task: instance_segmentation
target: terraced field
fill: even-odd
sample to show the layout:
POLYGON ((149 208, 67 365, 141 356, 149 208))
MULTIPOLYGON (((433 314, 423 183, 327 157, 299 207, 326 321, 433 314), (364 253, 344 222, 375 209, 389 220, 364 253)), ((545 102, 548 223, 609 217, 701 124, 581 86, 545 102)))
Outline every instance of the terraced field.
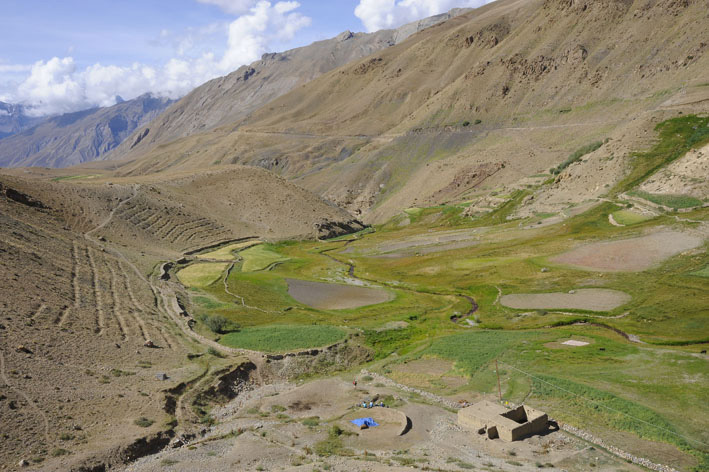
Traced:
POLYGON ((117 219, 123 220, 130 227, 140 231, 147 237, 167 245, 182 248, 201 246, 207 246, 210 242, 228 239, 231 233, 227 228, 208 218, 198 217, 182 210, 179 206, 172 202, 161 199, 153 195, 150 199, 141 196, 124 205, 116 215, 117 219))
POLYGON ((69 457, 83 445, 111 434, 118 444, 129 441, 143 429, 135 425, 115 427, 97 421, 94 412, 102 411, 111 416, 121 416, 132 421, 142 415, 162 420, 164 414, 156 404, 143 401, 144 395, 156 395, 159 386, 150 381, 156 371, 172 369, 185 353, 184 345, 166 318, 155 305, 153 293, 132 264, 91 237, 89 223, 100 224, 88 219, 76 226, 87 227, 83 234, 74 232, 51 212, 45 209, 29 209, 21 203, 0 200, 0 254, 0 270, 4 275, 0 290, 0 368, 2 375, 0 381, 0 421, 5 438, 0 453, 0 462, 17 464, 16 451, 26 451, 28 459, 37 464, 50 460, 52 451, 61 450, 69 457))

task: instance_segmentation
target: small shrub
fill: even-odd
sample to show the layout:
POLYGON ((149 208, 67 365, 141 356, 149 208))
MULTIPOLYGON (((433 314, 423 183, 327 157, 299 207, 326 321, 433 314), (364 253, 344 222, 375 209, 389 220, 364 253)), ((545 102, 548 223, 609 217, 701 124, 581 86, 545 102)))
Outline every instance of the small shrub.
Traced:
POLYGON ((52 449, 51 456, 56 457, 67 455, 71 454, 71 452, 65 449, 61 448, 57 448, 53 450, 52 449))
POLYGON ((221 352, 216 349, 212 347, 210 347, 207 352, 211 355, 215 357, 222 358, 224 358, 224 356, 221 352))
POLYGON ((315 427, 319 425, 319 418, 317 417, 311 417, 303 420, 302 419, 302 424, 306 426, 313 427, 315 427))
POLYGON ((136 374, 134 372, 130 372, 124 371, 117 369, 112 369, 111 371, 111 375, 115 377, 131 376, 136 374))
POLYGON ((241 327, 240 325, 227 319, 223 316, 219 315, 207 315, 205 314, 200 317, 200 321, 201 321, 213 332, 217 334, 225 334, 240 331, 241 327))
POLYGON ((165 458, 167 459, 163 459, 160 464, 163 466, 171 466, 176 464, 180 462, 178 461, 173 459, 165 458))
POLYGON ((152 426, 154 423, 154 421, 145 417, 140 417, 134 421, 134 424, 141 427, 146 428, 152 426))
POLYGON ((599 149, 603 145, 603 141, 597 141, 582 147, 578 149, 573 153, 563 162, 554 168, 550 169, 550 173, 554 175, 558 175, 565 169, 572 164, 580 160, 584 156, 599 149))
POLYGON ((64 433, 60 435, 59 439, 63 441, 67 441, 72 440, 76 437, 73 435, 68 433, 64 433))

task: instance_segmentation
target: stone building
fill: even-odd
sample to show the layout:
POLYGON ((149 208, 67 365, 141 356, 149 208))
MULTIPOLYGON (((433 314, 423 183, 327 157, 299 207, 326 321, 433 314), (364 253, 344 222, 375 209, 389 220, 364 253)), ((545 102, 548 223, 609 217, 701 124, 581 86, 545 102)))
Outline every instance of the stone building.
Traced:
POLYGON ((460 409, 458 413, 458 424, 481 434, 487 434, 489 438, 493 439, 498 437, 506 441, 516 441, 532 435, 542 433, 548 429, 548 418, 547 414, 524 405, 518 407, 514 409, 508 409, 501 405, 487 401, 483 401, 466 408, 460 409))

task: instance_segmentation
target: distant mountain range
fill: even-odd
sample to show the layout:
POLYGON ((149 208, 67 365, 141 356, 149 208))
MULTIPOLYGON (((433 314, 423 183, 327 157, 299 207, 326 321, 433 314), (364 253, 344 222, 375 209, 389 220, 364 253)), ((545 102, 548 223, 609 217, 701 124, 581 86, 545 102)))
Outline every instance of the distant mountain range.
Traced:
POLYGON ((6 138, 0 140, 0 167, 65 167, 95 160, 116 147, 137 128, 147 124, 166 109, 174 101, 164 98, 157 98, 147 94, 131 100, 123 101, 110 107, 92 109, 41 119, 25 117, 22 106, 12 105, 6 107, 12 112, 6 116, 7 125, 4 129, 12 130, 6 138))
POLYGON ((27 116, 26 109, 23 105, 12 104, 0 101, 0 139, 13 135, 36 125, 48 117, 37 117, 27 116))

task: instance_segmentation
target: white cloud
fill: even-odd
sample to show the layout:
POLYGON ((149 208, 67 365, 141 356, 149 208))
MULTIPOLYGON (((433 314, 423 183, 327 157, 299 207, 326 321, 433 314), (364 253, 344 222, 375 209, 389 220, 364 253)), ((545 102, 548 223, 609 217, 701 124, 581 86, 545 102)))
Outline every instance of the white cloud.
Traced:
POLYGON ((355 15, 361 20, 367 31, 371 32, 383 29, 395 28, 407 23, 438 14, 446 12, 453 8, 460 7, 479 7, 493 0, 360 0, 358 5, 355 9, 355 15))
POLYGON ((296 1, 279 2, 272 6, 269 1, 259 1, 250 11, 249 15, 243 15, 230 24, 227 50, 219 64, 222 69, 233 69, 239 65, 254 61, 260 57, 268 48, 268 44, 272 42, 286 41, 292 39, 297 31, 310 25, 311 19, 294 11, 301 5, 296 1))
MULTIPOLYGON (((257 59, 275 45, 292 39, 300 29, 310 24, 310 19, 296 11, 301 5, 294 1, 283 1, 273 4, 269 1, 211 0, 197 0, 203 3, 212 3, 230 11, 248 8, 247 12, 232 21, 227 30, 226 47, 222 56, 218 58, 212 51, 189 56, 194 44, 194 34, 214 34, 219 31, 218 25, 212 25, 190 32, 177 44, 177 56, 159 67, 136 63, 130 66, 103 65, 98 63, 82 69, 78 68, 73 57, 54 58, 32 64, 29 76, 20 83, 6 101, 25 104, 31 114, 40 115, 71 112, 92 107, 113 105, 118 94, 125 99, 131 99, 148 92, 172 98, 178 98, 208 80, 228 73, 257 59)), ((161 38, 168 38, 171 32, 164 30, 159 33, 161 38)))

